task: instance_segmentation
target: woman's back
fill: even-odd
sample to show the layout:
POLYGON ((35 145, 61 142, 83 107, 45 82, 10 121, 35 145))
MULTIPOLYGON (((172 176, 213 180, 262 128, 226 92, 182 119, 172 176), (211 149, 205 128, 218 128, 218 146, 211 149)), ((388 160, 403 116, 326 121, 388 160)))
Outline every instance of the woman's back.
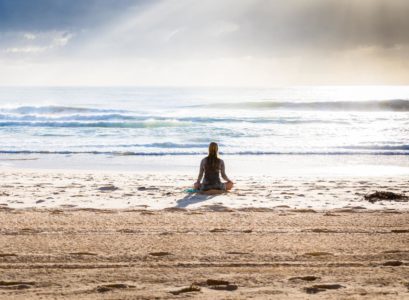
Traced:
POLYGON ((219 177, 221 166, 222 160, 218 158, 216 158, 213 160, 208 157, 207 157, 202 160, 203 161, 204 177, 204 181, 208 184, 218 184, 222 181, 220 181, 220 175, 219 177))
POLYGON ((201 160, 199 175, 194 187, 203 191, 215 189, 216 190, 228 190, 232 188, 233 182, 229 179, 225 173, 225 168, 224 161, 218 157, 218 145, 212 141, 209 146, 209 155, 201 160), (227 181, 226 183, 221 183, 220 176, 227 181), (203 182, 201 183, 202 178, 203 178, 203 182))

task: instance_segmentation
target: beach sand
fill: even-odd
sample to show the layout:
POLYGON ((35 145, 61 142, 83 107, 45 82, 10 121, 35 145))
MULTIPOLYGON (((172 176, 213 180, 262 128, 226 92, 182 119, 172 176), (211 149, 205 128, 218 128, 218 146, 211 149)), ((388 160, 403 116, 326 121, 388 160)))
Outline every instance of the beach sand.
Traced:
POLYGON ((191 195, 183 192, 193 179, 187 177, 123 173, 58 172, 53 171, 3 170, 0 193, 0 299, 7 299, 165 299, 184 298, 207 299, 304 299, 309 297, 319 299, 409 299, 409 217, 408 202, 383 201, 371 203, 363 199, 363 195, 379 189, 403 193, 407 192, 408 181, 404 178, 278 179, 257 177, 238 178, 235 190, 227 195, 212 197, 191 195))
POLYGON ((168 208, 180 208, 193 209, 209 207, 213 210, 229 208, 252 208, 256 207, 271 208, 282 208, 323 210, 345 208, 409 210, 409 202, 387 201, 379 201, 372 203, 364 200, 364 195, 380 190, 398 193, 409 194, 409 176, 359 177, 346 176, 342 177, 281 177, 264 175, 234 176, 235 188, 229 193, 216 196, 211 196, 188 193, 184 190, 191 188, 196 177, 187 175, 183 173, 154 173, 53 170, 8 169, 0 170, 0 175, 2 179, 0 187, 0 206, 15 208, 87 208, 110 209, 146 208, 154 210, 168 208))
POLYGON ((409 297, 409 281, 408 277, 409 261, 409 212, 334 212, 328 213, 294 212, 254 212, 166 211, 72 210, 11 210, 3 209, 0 213, 0 270, 0 298, 27 299, 53 298, 86 299, 162 298, 167 299, 192 297, 207 299, 243 299, 252 298, 301 299, 314 294, 314 298, 350 299, 357 297, 364 299, 401 299, 409 297), (192 286, 200 291, 183 293, 178 296, 171 293, 192 286), (222 280, 230 283, 214 286, 207 284, 207 280, 222 280))

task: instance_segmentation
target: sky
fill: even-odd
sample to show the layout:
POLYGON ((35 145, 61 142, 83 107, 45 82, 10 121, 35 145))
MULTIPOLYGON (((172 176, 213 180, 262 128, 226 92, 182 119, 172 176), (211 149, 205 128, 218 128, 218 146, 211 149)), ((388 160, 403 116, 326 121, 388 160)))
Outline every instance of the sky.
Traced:
POLYGON ((58 86, 233 86, 265 87, 289 85, 405 85, 409 83, 409 0, 236 0, 70 0, 0 0, 0 86, 23 86, 27 85, 58 86))

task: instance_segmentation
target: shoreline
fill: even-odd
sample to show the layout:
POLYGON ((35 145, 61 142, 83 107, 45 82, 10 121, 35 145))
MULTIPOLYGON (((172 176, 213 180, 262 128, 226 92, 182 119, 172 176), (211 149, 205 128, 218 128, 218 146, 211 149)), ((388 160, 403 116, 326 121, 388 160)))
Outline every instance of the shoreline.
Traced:
MULTIPOLYGON (((220 157, 225 161, 227 174, 233 176, 257 176, 288 177, 354 177, 359 176, 364 177, 409 176, 409 155, 390 156, 386 155, 224 155, 220 157)), ((27 154, 0 154, 0 169, 11 170, 15 169, 48 170, 62 171, 71 170, 97 172, 111 171, 116 172, 125 172, 173 174, 197 175, 199 164, 204 155, 183 155, 143 156, 78 154, 74 155, 52 154, 31 155, 27 154)))

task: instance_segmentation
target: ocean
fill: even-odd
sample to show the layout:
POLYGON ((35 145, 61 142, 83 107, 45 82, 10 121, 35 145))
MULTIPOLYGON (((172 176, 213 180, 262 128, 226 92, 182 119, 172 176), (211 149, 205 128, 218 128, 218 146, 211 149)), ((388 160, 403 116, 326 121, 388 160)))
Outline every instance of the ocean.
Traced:
POLYGON ((409 86, 307 86, 303 87, 257 88, 186 88, 150 87, 0 87, 0 155, 8 161, 15 157, 53 157, 54 161, 62 157, 72 161, 89 160, 101 163, 107 158, 124 157, 145 157, 144 161, 153 161, 153 157, 173 157, 179 161, 186 157, 193 160, 206 154, 208 143, 212 141, 219 143, 221 155, 244 157, 251 161, 278 161, 300 159, 304 163, 318 156, 326 160, 337 161, 341 157, 356 160, 355 156, 360 156, 371 162, 384 161, 397 167, 408 165, 409 145, 409 86))

